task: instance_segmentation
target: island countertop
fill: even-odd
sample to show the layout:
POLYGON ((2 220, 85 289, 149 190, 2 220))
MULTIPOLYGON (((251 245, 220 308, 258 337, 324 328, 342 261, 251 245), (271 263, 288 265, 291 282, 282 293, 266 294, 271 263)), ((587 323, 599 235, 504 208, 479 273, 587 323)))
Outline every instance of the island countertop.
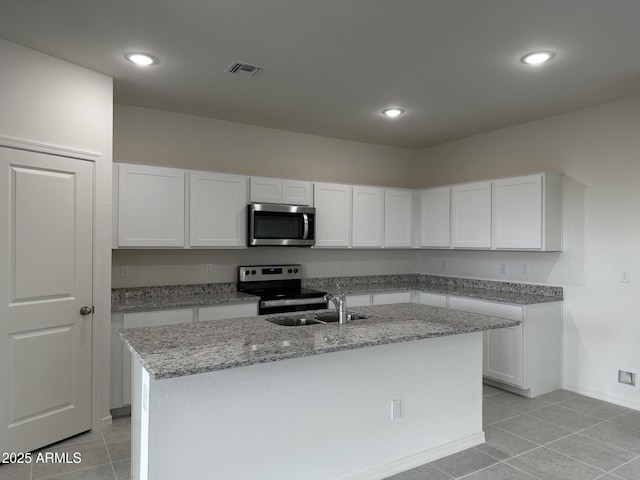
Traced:
MULTIPOLYGON (((267 321, 265 316, 246 317, 221 321, 210 321, 163 326, 126 329, 119 332, 124 342, 153 378, 157 380, 178 377, 345 350, 502 328, 517 325, 518 321, 411 303, 358 307, 356 312, 368 315, 366 319, 354 320, 342 326, 335 323, 293 327, 280 326, 267 321)), ((301 317, 312 312, 298 312, 301 317)), ((272 316, 294 315, 290 313, 272 316)))

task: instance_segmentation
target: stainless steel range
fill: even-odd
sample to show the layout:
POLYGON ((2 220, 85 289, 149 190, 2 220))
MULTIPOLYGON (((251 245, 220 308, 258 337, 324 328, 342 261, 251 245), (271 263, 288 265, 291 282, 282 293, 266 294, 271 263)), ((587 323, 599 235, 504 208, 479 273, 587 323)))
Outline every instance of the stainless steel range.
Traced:
POLYGON ((291 265, 274 265, 242 266, 238 267, 238 282, 237 287, 238 291, 260 296, 258 314, 267 314, 322 309, 327 309, 327 302, 324 298, 326 292, 303 288, 301 284, 302 274, 302 266, 298 264, 291 265))

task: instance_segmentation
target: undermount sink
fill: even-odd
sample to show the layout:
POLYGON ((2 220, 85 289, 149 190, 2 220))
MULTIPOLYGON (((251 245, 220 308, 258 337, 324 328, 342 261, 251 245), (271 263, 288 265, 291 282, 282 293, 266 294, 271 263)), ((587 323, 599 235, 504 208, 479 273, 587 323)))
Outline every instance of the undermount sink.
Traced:
MULTIPOLYGON (((338 322, 339 319, 338 312, 334 311, 323 313, 319 313, 315 314, 315 318, 318 320, 329 323, 334 322, 338 322)), ((368 318, 368 317, 359 313, 355 312, 347 311, 348 320, 353 320, 364 319, 368 318)))
POLYGON ((272 323, 283 326, 297 326, 314 325, 321 323, 310 318, 299 316, 280 316, 276 317, 267 318, 266 320, 272 323))
MULTIPOLYGON (((339 322, 338 312, 332 311, 310 314, 299 313, 287 315, 277 316, 266 318, 266 320, 272 323, 283 326, 305 326, 339 322)), ((369 318, 367 316, 356 312, 348 311, 348 320, 354 320, 369 318)))

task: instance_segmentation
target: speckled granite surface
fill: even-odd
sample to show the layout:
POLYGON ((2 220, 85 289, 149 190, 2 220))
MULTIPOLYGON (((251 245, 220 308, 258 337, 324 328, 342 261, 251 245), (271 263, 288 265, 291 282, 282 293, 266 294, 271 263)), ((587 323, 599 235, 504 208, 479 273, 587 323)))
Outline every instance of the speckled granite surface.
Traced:
POLYGON ((163 379, 196 374, 294 358, 365 347, 481 331, 515 325, 519 323, 510 320, 416 304, 407 303, 356 308, 358 312, 369 315, 368 319, 355 320, 343 326, 333 323, 294 327, 279 326, 269 322, 264 317, 246 317, 227 322, 214 321, 121 330, 120 336, 133 353, 139 358, 154 379, 163 379))
MULTIPOLYGON (((334 277, 303 279, 303 286, 337 294, 336 282, 340 284, 343 292, 347 294, 363 294, 417 291, 472 298, 503 303, 523 305, 561 301, 563 297, 563 289, 559 287, 519 283, 481 280, 431 275, 406 274, 400 275, 359 276, 355 277, 334 277)), ((226 283, 126 288, 112 289, 112 312, 116 313, 238 303, 249 303, 258 301, 256 297, 236 292, 236 284, 231 282, 226 283)))
POLYGON ((303 280, 303 285, 337 294, 336 282, 340 284, 342 291, 347 294, 363 294, 400 292, 413 290, 431 293, 472 298, 503 303, 523 305, 561 301, 563 297, 563 289, 559 287, 518 283, 481 280, 442 276, 410 274, 412 275, 386 275, 380 276, 319 278, 303 280))
POLYGON ((256 303, 259 298, 255 296, 237 292, 235 283, 217 283, 213 284, 182 285, 154 287, 140 287, 112 289, 112 300, 111 305, 112 313, 169 309, 176 308, 241 303, 256 303))

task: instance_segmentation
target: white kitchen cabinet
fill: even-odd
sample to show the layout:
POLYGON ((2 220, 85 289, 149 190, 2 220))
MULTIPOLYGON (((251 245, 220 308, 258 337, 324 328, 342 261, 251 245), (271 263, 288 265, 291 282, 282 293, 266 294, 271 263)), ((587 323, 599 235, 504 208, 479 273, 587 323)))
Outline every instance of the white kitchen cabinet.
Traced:
POLYGON ((436 294, 424 292, 418 292, 418 303, 428 305, 434 306, 442 308, 447 308, 448 304, 446 295, 436 294))
POLYGON ((352 295, 346 295, 347 301, 347 308, 349 309, 353 307, 370 306, 372 303, 370 294, 357 294, 352 295))
POLYGON ((554 174, 538 174, 511 178, 494 180, 494 248, 499 249, 520 249, 558 251, 562 250, 562 175, 554 174))
POLYGON ((258 316, 258 311, 257 302, 251 303, 229 304, 202 307, 198 307, 198 321, 205 321, 220 320, 253 316, 258 316))
POLYGON ((413 191, 402 189, 385 189, 384 194, 384 246, 388 248, 408 248, 412 247, 413 227, 413 191))
POLYGON ((382 293, 377 293, 373 294, 373 299, 372 304, 375 305, 391 304, 402 303, 410 303, 412 300, 412 291, 406 291, 404 292, 382 293))
POLYGON ((420 191, 420 247, 426 247, 447 248, 451 246, 450 237, 451 197, 451 187, 428 188, 420 191))
POLYGON ((184 239, 185 229, 185 171, 180 169, 128 164, 118 164, 118 246, 125 247, 183 247, 185 243, 184 239))
POLYGON ((492 181, 486 181, 452 186, 451 213, 451 223, 452 247, 457 248, 488 249, 492 248, 492 181))
POLYGON ((353 248, 362 247, 382 247, 383 243, 384 211, 384 189, 375 187, 354 186, 352 189, 352 231, 351 236, 352 240, 351 244, 353 248))
POLYGON ((314 183, 314 205, 316 209, 315 230, 316 242, 315 247, 340 247, 344 248, 350 246, 351 218, 351 187, 343 184, 319 183, 314 183))
POLYGON ((312 206, 312 182, 265 177, 251 177, 250 184, 250 201, 253 203, 268 203, 312 206))
POLYGON ((521 325, 484 332, 483 375, 486 381, 524 395, 534 397, 560 388, 562 367, 561 358, 561 301, 523 306, 502 304, 459 297, 449 297, 449 308, 459 310, 521 321, 521 325))
POLYGON ((217 173, 201 171, 190 171, 189 175, 190 179, 189 230, 190 234, 189 245, 193 247, 245 247, 247 222, 246 214, 247 200, 247 177, 239 175, 217 173))
MULTIPOLYGON (((127 313, 122 315, 123 320, 123 324, 122 328, 131 328, 178 324, 181 323, 188 323, 193 321, 193 308, 184 308, 186 309, 163 310, 127 313)), ((131 354, 127 348, 122 348, 123 345, 121 341, 119 343, 122 349, 122 358, 121 381, 112 375, 112 381, 115 381, 114 387, 119 384, 122 385, 122 404, 117 406, 129 405, 131 402, 131 354)))

